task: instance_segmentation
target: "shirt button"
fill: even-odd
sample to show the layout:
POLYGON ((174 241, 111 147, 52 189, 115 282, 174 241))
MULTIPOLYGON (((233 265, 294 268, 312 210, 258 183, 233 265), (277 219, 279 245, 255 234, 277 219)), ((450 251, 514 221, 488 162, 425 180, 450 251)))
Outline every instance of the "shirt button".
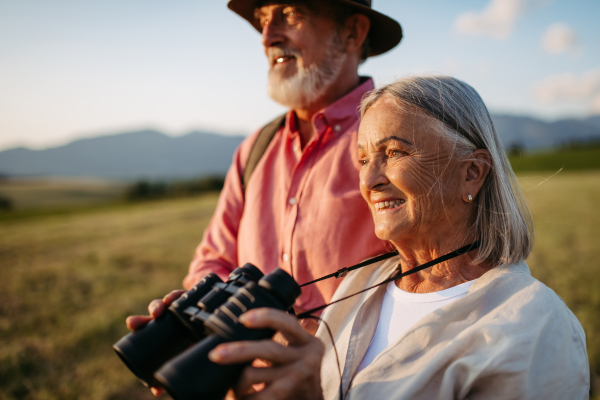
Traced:
POLYGON ((284 253, 282 256, 283 261, 289 261, 290 257, 288 253, 284 253))
POLYGON ((289 202, 290 205, 295 205, 297 203, 297 199, 295 197, 291 197, 288 202, 289 202))
POLYGON ((338 124, 337 123, 334 127, 334 129, 337 133, 338 132, 341 130, 341 126, 338 124))

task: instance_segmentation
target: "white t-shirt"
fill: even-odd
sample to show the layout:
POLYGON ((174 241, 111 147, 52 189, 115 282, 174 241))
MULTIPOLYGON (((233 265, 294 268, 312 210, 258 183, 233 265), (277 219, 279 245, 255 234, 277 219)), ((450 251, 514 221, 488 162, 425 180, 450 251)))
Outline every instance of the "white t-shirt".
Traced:
POLYGON ((396 341, 423 317, 447 304, 451 303, 465 296, 470 286, 475 280, 467 282, 438 292, 424 293, 411 293, 399 289, 393 281, 389 283, 383 300, 381 312, 376 332, 370 345, 358 369, 360 371, 370 364, 379 354, 396 341))

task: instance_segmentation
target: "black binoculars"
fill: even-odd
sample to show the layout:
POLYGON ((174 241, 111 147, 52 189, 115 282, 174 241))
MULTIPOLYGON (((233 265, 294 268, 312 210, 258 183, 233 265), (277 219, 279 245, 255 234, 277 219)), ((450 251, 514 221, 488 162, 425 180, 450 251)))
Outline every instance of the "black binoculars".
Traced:
POLYGON ((113 347, 126 366, 147 386, 162 387, 176 400, 222 400, 230 388, 236 383, 247 364, 221 365, 213 363, 208 359, 208 352, 221 343, 244 340, 260 340, 272 337, 275 332, 270 329, 249 329, 238 322, 239 315, 251 309, 267 307, 288 311, 302 291, 291 276, 279 268, 266 275, 253 265, 248 263, 234 270, 229 276, 228 281, 224 283, 214 272, 208 275, 173 303, 166 312, 143 327, 123 337, 113 347))

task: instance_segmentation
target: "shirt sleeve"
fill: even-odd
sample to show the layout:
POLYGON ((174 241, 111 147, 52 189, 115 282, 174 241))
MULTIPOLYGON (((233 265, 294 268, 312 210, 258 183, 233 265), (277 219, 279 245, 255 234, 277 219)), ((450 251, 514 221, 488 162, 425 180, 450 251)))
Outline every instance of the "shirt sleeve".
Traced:
POLYGON ((240 223, 244 209, 244 190, 242 186, 242 177, 244 166, 249 154, 250 148, 258 133, 255 134, 247 138, 235 151, 232 162, 225 179, 224 186, 221 192, 216 209, 210 222, 204 233, 203 239, 196 249, 193 260, 190 264, 188 274, 183 281, 184 288, 189 289, 209 273, 214 272, 224 281, 228 276, 238 265, 238 244, 237 240, 240 223))

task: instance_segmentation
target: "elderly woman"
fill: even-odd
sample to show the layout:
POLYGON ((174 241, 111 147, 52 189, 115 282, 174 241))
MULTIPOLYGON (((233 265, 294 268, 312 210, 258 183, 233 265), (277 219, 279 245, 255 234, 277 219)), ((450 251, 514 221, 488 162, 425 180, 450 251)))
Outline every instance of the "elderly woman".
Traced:
POLYGON ((316 339, 303 331, 293 316, 265 308, 245 313, 240 320, 248 327, 269 327, 279 330, 290 342, 286 347, 272 341, 231 343, 214 348, 209 357, 217 363, 243 362, 258 358, 271 362, 268 368, 247 367, 235 391, 236 397, 258 399, 337 399, 469 399, 514 398, 579 399, 589 397, 589 376, 584 331, 574 315, 554 292, 531 276, 525 261, 532 247, 532 220, 485 106, 473 88, 451 77, 414 77, 401 79, 370 94, 362 103, 358 147, 362 194, 373 215, 377 237, 389 242, 399 253, 396 257, 349 273, 333 298, 341 299, 476 241, 478 247, 428 268, 344 300, 326 309, 316 339), (263 391, 249 395, 253 384, 264 383, 263 391))

